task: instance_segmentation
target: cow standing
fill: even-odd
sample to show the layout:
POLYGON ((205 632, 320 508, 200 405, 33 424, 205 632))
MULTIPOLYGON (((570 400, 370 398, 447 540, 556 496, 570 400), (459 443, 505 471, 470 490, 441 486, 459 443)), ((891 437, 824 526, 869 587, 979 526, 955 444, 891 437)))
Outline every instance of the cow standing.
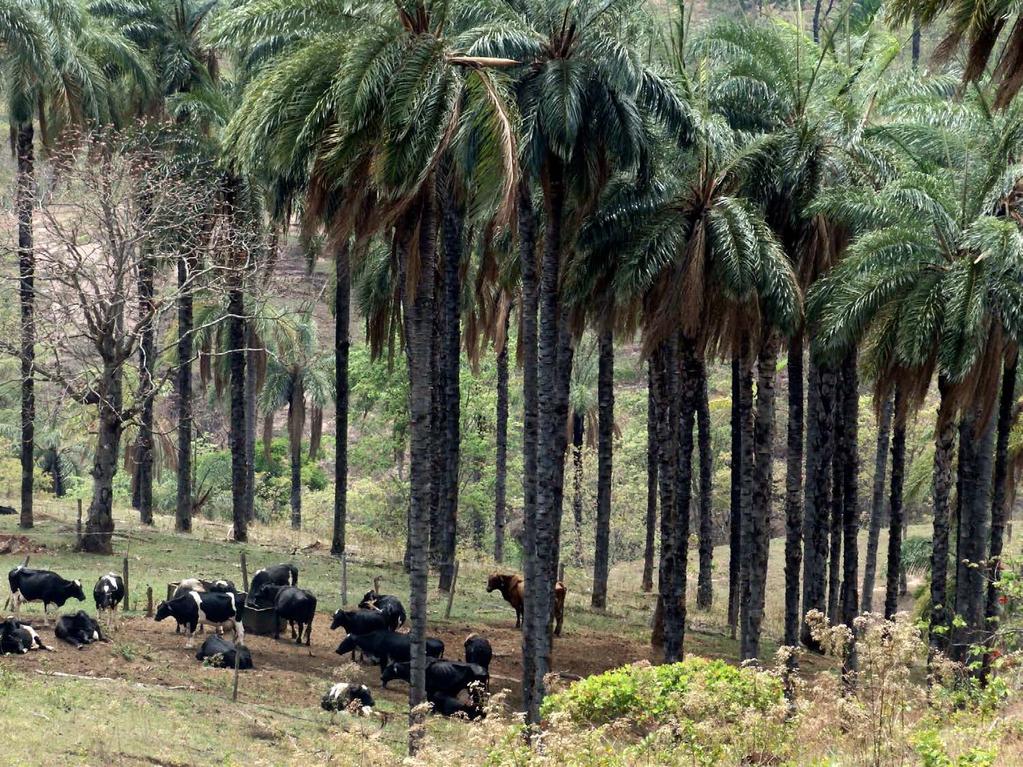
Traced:
MULTIPOLYGON (((493 573, 488 577, 487 588, 488 594, 498 589, 504 598, 516 610, 516 629, 521 627, 523 617, 525 584, 523 578, 516 574, 493 573)), ((567 590, 562 582, 558 581, 555 585, 554 596, 554 610, 555 626, 554 635, 560 637, 564 614, 564 604, 567 590)))
POLYGON ((302 643, 302 635, 304 629, 306 647, 311 645, 311 629, 316 611, 317 599, 311 592, 292 586, 276 586, 264 585, 259 593, 262 599, 273 602, 276 616, 274 639, 278 641, 282 621, 288 622, 292 637, 298 645, 302 643))
MULTIPOLYGON (((376 631, 363 635, 349 634, 334 651, 341 656, 351 651, 354 660, 354 654, 357 649, 383 668, 392 661, 409 661, 411 656, 411 640, 409 634, 400 634, 389 631, 376 631)), ((444 652, 444 642, 435 638, 426 638, 426 653, 428 657, 441 658, 444 652)))
POLYGON ((288 563, 283 563, 258 570, 253 576, 250 586, 250 593, 257 596, 265 585, 295 586, 298 582, 298 570, 295 565, 288 563))
POLYGON ((116 622, 116 614, 117 606, 124 600, 125 592, 123 578, 115 573, 111 572, 100 577, 94 588, 93 594, 98 616, 102 616, 105 612, 109 615, 109 622, 116 622))
POLYGON ((11 605, 15 618, 19 617, 21 604, 28 602, 42 601, 44 613, 44 625, 48 625, 48 612, 50 604, 60 609, 69 599, 85 600, 85 595, 80 580, 68 580, 51 571, 31 569, 23 566, 18 566, 11 570, 8 575, 11 594, 11 605))
POLYGON ((244 629, 241 618, 244 608, 236 603, 235 595, 228 593, 202 593, 193 591, 159 604, 155 615, 155 621, 161 621, 169 617, 174 618, 178 624, 186 626, 186 648, 193 648, 193 636, 198 626, 207 625, 212 627, 233 630, 236 644, 242 644, 244 640, 244 629))

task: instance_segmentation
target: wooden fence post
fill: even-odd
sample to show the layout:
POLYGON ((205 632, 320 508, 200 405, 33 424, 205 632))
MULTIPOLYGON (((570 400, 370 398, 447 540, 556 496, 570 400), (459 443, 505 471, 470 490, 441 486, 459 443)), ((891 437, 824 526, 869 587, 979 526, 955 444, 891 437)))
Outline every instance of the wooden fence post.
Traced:
POLYGON ((125 592, 124 607, 125 611, 130 610, 130 593, 128 557, 126 555, 123 559, 123 579, 125 592))
POLYGON ((242 574, 243 590, 247 595, 249 588, 249 583, 246 558, 246 553, 243 551, 240 556, 240 562, 242 574))
POLYGON ((232 699, 233 702, 237 701, 239 678, 239 665, 240 647, 242 646, 235 642, 235 660, 234 667, 232 699))
POLYGON ((460 563, 457 559, 454 564, 451 586, 448 595, 448 599, 445 614, 445 619, 450 618, 459 573, 460 563))
POLYGON ((152 618, 154 614, 153 594, 153 590, 151 585, 147 587, 147 601, 146 618, 152 618))
POLYGON ((347 591, 348 587, 347 578, 347 552, 342 552, 341 557, 341 565, 342 569, 341 576, 341 602, 343 606, 347 606, 347 591))

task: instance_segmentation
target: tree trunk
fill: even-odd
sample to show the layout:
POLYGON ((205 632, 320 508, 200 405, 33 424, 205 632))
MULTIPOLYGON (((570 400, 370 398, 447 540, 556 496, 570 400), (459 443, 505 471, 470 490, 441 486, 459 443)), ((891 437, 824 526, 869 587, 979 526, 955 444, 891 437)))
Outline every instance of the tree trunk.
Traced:
POLYGON ((842 450, 843 484, 843 575, 840 612, 842 622, 851 629, 859 608, 858 577, 859 560, 858 551, 858 537, 860 516, 858 501, 858 477, 859 471, 858 438, 859 395, 858 388, 857 356, 855 349, 847 355, 843 365, 841 399, 843 430, 842 450))
POLYGON ((814 43, 819 43, 819 38, 821 19, 821 12, 823 0, 816 0, 812 23, 812 35, 814 43))
POLYGON ((921 52, 921 29, 920 20, 918 15, 914 15, 912 23, 912 36, 911 40, 912 62, 912 67, 915 72, 918 68, 921 52))
POLYGON ((802 494, 804 407, 803 353, 803 335, 800 331, 789 340, 787 367, 788 385, 788 414, 786 436, 786 499, 785 504, 786 526, 785 559, 785 614, 784 645, 795 648, 799 641, 800 611, 800 569, 802 561, 802 494))
POLYGON ((709 610, 713 602, 713 588, 712 575, 714 542, 713 537, 713 465, 709 400, 706 362, 701 358, 698 362, 698 372, 700 377, 696 407, 696 415, 698 435, 699 471, 699 562, 697 596, 697 605, 700 609, 709 610))
MULTIPOLYGON (((156 361, 154 317, 154 264, 150 253, 145 253, 140 256, 138 282, 140 319, 142 324, 139 351, 139 394, 141 401, 138 436, 135 447, 135 461, 137 468, 137 506, 142 524, 153 525, 153 431, 155 394, 153 380, 153 367, 156 361)), ((148 218, 147 201, 142 200, 143 216, 148 218)))
MULTIPOLYGON (((1011 349, 1005 361, 999 403, 991 511, 991 529, 988 560, 986 607, 985 606, 986 628, 989 635, 998 629, 999 608, 997 584, 1001 577, 1001 560, 1005 539, 1005 530, 1009 514, 1008 491, 1008 446, 1012 427, 1018 360, 1018 350, 1011 349)), ((986 654, 984 662, 986 670, 990 662, 990 656, 986 654)))
POLYGON ((748 338, 744 337, 741 343, 739 388, 739 425, 741 432, 740 475, 740 525, 741 555, 739 565, 739 591, 740 599, 738 628, 741 647, 749 606, 751 566, 751 558, 755 553, 749 548, 753 543, 754 526, 753 515, 753 478, 755 455, 753 397, 753 368, 754 356, 751 351, 748 338))
POLYGON ((333 533, 330 553, 336 555, 344 554, 346 546, 348 455, 349 364, 350 338, 350 306, 351 280, 349 244, 347 240, 338 245, 335 255, 335 379, 336 441, 333 533))
POLYGON ((409 700, 409 753, 414 756, 419 750, 425 736, 422 713, 416 709, 427 699, 425 693, 428 559, 429 507, 433 483, 431 454, 433 446, 431 428, 432 354, 435 304, 434 295, 436 260, 436 238, 434 208, 435 187, 425 183, 419 205, 399 223, 402 282, 402 302, 405 318, 406 352, 409 380, 410 450, 410 623, 411 659, 409 700), (417 236, 418 264, 411 264, 412 236, 417 236))
POLYGON ((431 392, 431 437, 433 445, 431 455, 432 464, 431 475, 433 479, 430 500, 430 527, 429 562, 430 566, 439 570, 443 557, 444 522, 441 517, 442 507, 441 495, 445 479, 445 453, 444 436, 446 432, 447 414, 444 410, 444 374, 445 368, 443 360, 446 350, 443 340, 444 330, 440 321, 443 313, 444 272, 439 270, 434 285, 434 293, 437 307, 433 317, 433 337, 431 355, 431 379, 435 384, 431 392))
POLYGON ((935 449, 933 471, 932 497, 934 505, 931 565, 931 613, 929 639, 932 650, 945 651, 948 646, 948 632, 951 626, 951 613, 948 602, 947 583, 949 544, 949 527, 950 493, 952 478, 952 465, 955 445, 956 427, 954 410, 948 390, 950 385, 939 375, 939 393, 941 397, 935 431, 935 449))
POLYGON ((268 470, 272 460, 272 446, 274 430, 274 413, 269 413, 264 416, 262 437, 264 462, 266 463, 268 470))
POLYGON ((293 374, 289 404, 288 419, 290 458, 290 470, 291 486, 290 491, 291 525, 292 529, 297 530, 301 529, 302 514, 301 509, 301 483, 302 441, 305 423, 305 390, 300 376, 293 374))
POLYGON ((246 488, 248 480, 245 398, 246 363, 245 340, 245 313, 244 294, 240 284, 241 276, 239 272, 230 278, 238 283, 232 286, 228 295, 228 316, 227 327, 229 350, 228 355, 230 399, 230 430, 229 443, 231 455, 233 536, 236 542, 247 542, 247 526, 249 511, 245 506, 247 493, 246 488))
POLYGON ((830 528, 828 561, 827 616, 832 625, 840 621, 841 568, 841 555, 843 524, 844 474, 843 456, 845 451, 844 398, 843 370, 839 368, 836 373, 836 385, 834 409, 833 451, 831 468, 832 472, 830 515, 830 528))
POLYGON ((609 551, 613 458, 614 418, 614 346, 613 333, 606 329, 599 338, 598 388, 598 462, 597 495, 593 590, 590 605, 596 609, 605 609, 607 604, 607 586, 610 562, 609 551))
POLYGON ((658 466, 659 456, 657 432, 657 415, 654 392, 654 373, 652 361, 648 361, 648 387, 647 398, 648 402, 647 425, 647 486, 646 531, 644 553, 644 563, 642 579, 642 589, 646 594, 653 590, 653 569, 657 520, 658 482, 658 466))
POLYGON ((504 560, 504 543, 506 520, 507 452, 509 406, 508 379, 509 381, 508 356, 509 339, 508 335, 510 312, 510 308, 504 319, 504 328, 503 341, 497 355, 497 378, 495 488, 494 545, 494 559, 500 565, 504 560))
POLYGON ((93 482, 93 491, 81 544, 82 550, 96 554, 111 554, 114 523, 112 514, 113 496, 113 479, 116 474, 123 426, 122 415, 123 402, 122 371, 120 363, 105 359, 101 378, 96 389, 96 403, 98 411, 98 431, 92 472, 93 482))
POLYGON ((245 443, 246 465, 245 499, 244 504, 249 523, 255 519, 255 453, 257 426, 256 410, 258 391, 258 354, 256 350, 257 338, 253 332, 251 323, 246 322, 246 358, 244 399, 245 403, 245 443))
POLYGON ((653 645, 664 647, 666 663, 677 659, 680 649, 676 638, 674 647, 669 647, 664 628, 666 624, 677 627, 681 596, 677 589, 678 580, 675 576, 679 566, 680 544, 677 538, 678 528, 677 522, 679 505, 676 501, 680 486, 677 480, 679 459, 681 454, 679 447, 679 430, 681 426, 679 396, 678 343, 675 338, 660 343, 651 359, 652 380, 655 403, 658 469, 657 474, 661 509, 660 524, 661 542, 658 578, 658 599, 654 622, 653 645))
POLYGON ((739 356, 734 356, 731 363, 731 419, 730 472, 729 577, 727 619, 731 638, 735 639, 738 625, 742 547, 741 484, 742 474, 742 450, 741 389, 742 368, 739 356))
POLYGON ((182 255, 177 260, 178 296, 178 332, 177 347, 178 367, 175 382, 178 415, 177 466, 177 487, 175 529, 179 532, 190 532, 192 528, 191 512, 192 506, 191 450, 192 446, 192 367, 193 345, 193 287, 191 283, 193 262, 189 256, 182 255))
POLYGON ((20 450, 21 472, 21 495, 20 526, 26 529, 33 528, 34 445, 35 394, 34 390, 35 336, 35 293, 34 288, 35 262, 33 246, 33 210, 35 191, 34 164, 34 128, 30 118, 16 126, 15 151, 17 159, 16 204, 18 224, 19 293, 20 311, 21 435, 20 450))
POLYGON ((771 523, 772 471, 775 423, 775 389, 777 370, 778 338, 771 332, 763 343, 759 354, 755 421, 753 439, 754 454, 752 507, 745 548, 749 562, 749 571, 741 612, 741 659, 746 660, 760 658, 760 642, 765 606, 771 523))
POLYGON ((313 462, 317 461, 321 453, 323 414, 322 408, 317 405, 313 404, 310 410, 310 437, 308 451, 308 457, 309 461, 313 462))
POLYGON ((884 514, 887 463, 892 426, 893 399, 889 396, 881 405, 878 420, 878 429, 875 456, 875 465, 865 565, 860 609, 861 613, 870 613, 873 609, 873 594, 876 578, 876 567, 879 544, 879 536, 884 514))
POLYGON ((572 415, 572 446, 573 468, 573 521, 574 529, 573 552, 573 562, 576 567, 582 566, 582 505, 583 459, 584 417, 575 411, 572 415))
POLYGON ((805 622, 805 615, 812 610, 826 612, 825 593, 826 566, 829 547, 828 541, 833 452, 834 448, 834 406, 836 377, 834 369, 818 363, 811 358, 808 380, 809 389, 806 437, 806 489, 804 501, 803 535, 804 543, 802 601, 800 635, 804 644, 816 652, 822 651, 820 645, 811 637, 809 627, 805 622))
POLYGON ((906 432, 906 407, 902 392, 897 388, 893 399, 894 423, 892 435, 892 461, 889 512, 889 534, 887 558, 886 589, 884 613, 887 619, 893 618, 897 611, 900 592, 900 575, 902 571, 902 562, 901 555, 903 531, 903 491, 905 464, 906 432))

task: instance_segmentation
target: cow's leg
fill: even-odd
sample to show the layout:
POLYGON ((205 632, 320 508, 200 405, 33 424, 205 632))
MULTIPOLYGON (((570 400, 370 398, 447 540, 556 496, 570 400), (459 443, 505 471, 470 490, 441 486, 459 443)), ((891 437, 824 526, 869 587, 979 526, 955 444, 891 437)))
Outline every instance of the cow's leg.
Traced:
POLYGON ((21 594, 19 590, 11 593, 10 599, 11 609, 16 619, 20 617, 21 594))
POLYGON ((522 610, 516 607, 516 623, 515 628, 520 628, 523 616, 522 610))
POLYGON ((186 624, 186 648, 192 648, 194 645, 193 636, 196 630, 195 624, 186 624))
POLYGON ((563 615, 560 611, 556 615, 556 622, 554 634, 556 637, 560 637, 562 630, 563 615))
POLYGON ((48 603, 44 601, 43 604, 43 623, 44 627, 49 626, 48 615, 48 603))
POLYGON ((274 624, 274 637, 275 641, 279 641, 280 630, 281 628, 281 619, 275 615, 274 624))
MULTIPOLYGON (((292 639, 296 639, 296 621, 289 621, 289 626, 291 633, 292 639)), ((301 630, 302 624, 298 621, 298 634, 297 638, 299 643, 301 642, 301 630)))
POLYGON ((306 626, 306 645, 307 647, 311 646, 311 633, 314 616, 311 618, 306 626))
POLYGON ((234 636, 236 645, 244 645, 244 628, 242 622, 237 619, 233 621, 234 636))

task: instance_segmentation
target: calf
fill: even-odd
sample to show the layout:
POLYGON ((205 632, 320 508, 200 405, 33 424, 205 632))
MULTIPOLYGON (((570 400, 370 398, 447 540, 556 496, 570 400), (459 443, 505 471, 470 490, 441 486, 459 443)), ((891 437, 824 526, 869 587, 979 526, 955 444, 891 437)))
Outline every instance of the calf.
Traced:
POLYGON ((384 615, 387 620, 387 628, 393 631, 404 625, 407 619, 405 608, 397 597, 390 595, 379 595, 372 591, 367 593, 359 604, 359 608, 376 611, 384 615))
POLYGON ((111 572, 100 577, 94 588, 93 594, 98 616, 108 613, 111 621, 115 620, 117 607, 125 597, 123 578, 115 573, 111 572))
POLYGON ((23 624, 12 618, 8 618, 7 620, 0 622, 0 655, 12 654, 23 654, 35 649, 52 650, 52 648, 44 645, 36 631, 29 625, 23 624))
POLYGON ((264 585, 298 585, 298 569, 292 564, 286 563, 272 566, 258 570, 253 576, 250 586, 250 593, 258 594, 264 585))
MULTIPOLYGON (((474 683, 479 683, 485 686, 489 683, 489 676, 486 670, 477 665, 452 661, 436 660, 426 666, 426 691, 428 695, 444 695, 454 697, 474 683)), ((381 676, 382 686, 386 688, 389 682, 398 679, 409 682, 411 665, 408 661, 391 663, 383 669, 381 676)))
POLYGON ((433 711, 446 717, 461 716, 473 722, 485 718, 485 712, 482 706, 475 703, 464 703, 455 697, 437 693, 428 697, 429 702, 433 705, 433 711))
POLYGON ((464 653, 466 663, 475 664, 480 666, 489 671, 489 666, 493 656, 493 652, 490 642, 486 639, 476 634, 470 634, 466 639, 464 643, 464 653))
POLYGON ((106 641, 100 630, 100 624, 84 611, 80 610, 73 614, 60 617, 57 621, 55 629, 55 636, 80 650, 89 644, 99 641, 106 641))
MULTIPOLYGON (((339 656, 351 652, 354 658, 356 648, 384 668, 389 662, 410 660, 410 635, 383 630, 363 635, 348 634, 335 651, 339 656)), ((426 642, 426 653, 428 657, 442 658, 444 650, 444 644, 440 639, 428 638, 426 642)))
POLYGON ((215 635, 206 638, 196 655, 196 659, 205 662, 211 666, 219 668, 234 668, 237 659, 237 667, 241 670, 252 669, 253 665, 251 653, 247 647, 237 646, 233 643, 215 635))
POLYGON ((370 716, 375 703, 369 689, 366 685, 357 685, 349 683, 338 683, 333 685, 321 701, 321 708, 331 712, 346 711, 362 716, 370 716))
POLYGON ((234 594, 191 592, 158 604, 154 620, 161 621, 171 616, 180 624, 185 625, 187 634, 186 647, 191 649, 196 626, 203 625, 233 630, 236 644, 244 644, 244 629, 241 621, 243 608, 237 605, 234 594))
POLYGON ((50 604, 60 608, 71 598, 84 602, 85 596, 80 580, 68 581, 52 571, 30 569, 23 566, 17 566, 9 572, 8 576, 11 593, 11 605, 16 619, 20 614, 21 603, 39 601, 43 602, 44 616, 44 625, 48 625, 48 611, 50 604))
POLYGON ((292 636, 296 643, 301 644, 303 631, 305 631, 305 645, 310 647, 312 622, 315 616, 317 601, 315 596, 309 591, 292 586, 264 585, 260 591, 264 599, 273 599, 276 616, 274 639, 278 640, 282 621, 288 621, 292 636))
MULTIPOLYGON (((488 577, 487 588, 488 594, 499 589, 504 599, 516 610, 516 628, 520 628, 522 623, 525 587, 523 578, 516 574, 493 573, 488 577)), ((559 581, 555 583, 554 600, 555 636, 561 636, 566 590, 563 582, 559 581)))
POLYGON ((330 629, 335 630, 342 626, 348 634, 363 635, 377 631, 394 630, 389 624, 388 618, 382 613, 374 610, 363 609, 346 611, 338 609, 334 614, 330 629))

